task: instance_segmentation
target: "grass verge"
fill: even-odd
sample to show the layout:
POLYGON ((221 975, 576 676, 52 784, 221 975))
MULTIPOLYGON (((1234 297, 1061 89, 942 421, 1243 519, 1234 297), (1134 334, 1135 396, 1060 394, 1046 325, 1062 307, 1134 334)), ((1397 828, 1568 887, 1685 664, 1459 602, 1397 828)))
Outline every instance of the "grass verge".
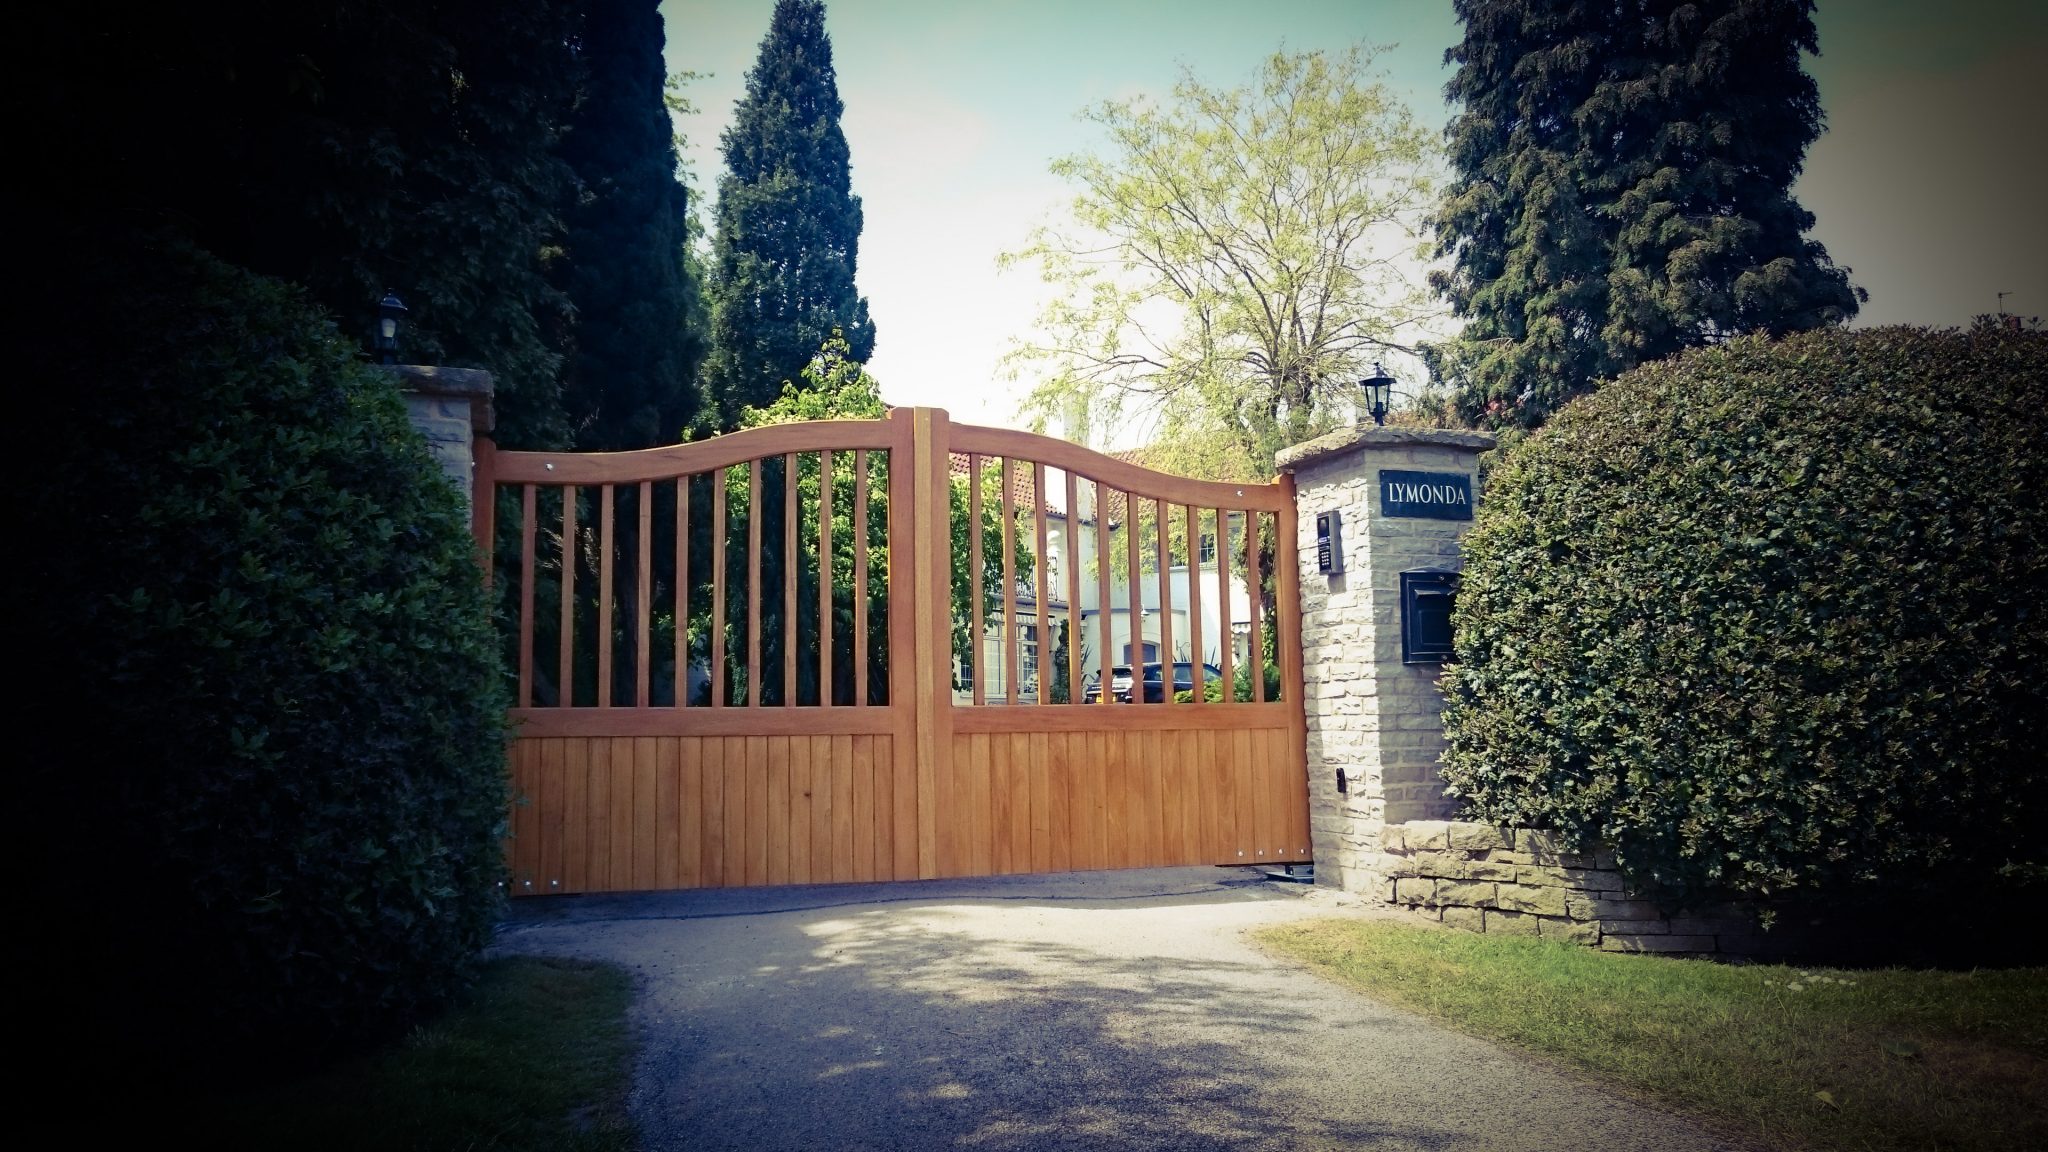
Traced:
POLYGON ((2048 968, 1955 972, 1890 969, 1866 971, 1717 964, 1709 961, 1604 953, 1558 942, 1467 933, 1419 925, 1345 919, 1302 922, 1260 932, 1263 942, 1390 1003, 1421 1012, 1464 1031, 1536 1051, 1707 1118, 1728 1133, 1773 1146, 1871 1150, 1998 1150, 2048 1148, 2048 968))
POLYGON ((384 1050, 344 1062, 312 1077, 229 1096, 190 1101, 184 1125, 201 1146, 233 1148, 463 1150, 610 1152, 632 1148, 633 1136, 624 1107, 633 1045, 626 1017, 632 987, 628 974, 614 967, 559 959, 518 957, 488 961, 472 994, 440 1019, 384 1050))

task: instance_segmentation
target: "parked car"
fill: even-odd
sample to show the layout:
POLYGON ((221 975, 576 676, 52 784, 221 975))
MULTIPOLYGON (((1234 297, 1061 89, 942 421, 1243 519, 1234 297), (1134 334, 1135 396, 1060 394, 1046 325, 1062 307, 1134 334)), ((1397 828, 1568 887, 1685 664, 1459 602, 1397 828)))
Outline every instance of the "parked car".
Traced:
MULTIPOLYGON (((1164 702, 1165 694, 1165 666, 1163 662, 1151 662, 1143 666, 1143 701, 1150 703, 1164 702)), ((1111 670, 1110 689, 1112 700, 1128 704, 1132 698, 1132 669, 1128 666, 1114 666, 1111 670)), ((1173 674, 1172 691, 1176 693, 1194 690, 1194 663, 1182 661, 1172 664, 1173 674)), ((1091 683, 1085 688, 1084 703, 1097 703, 1101 696, 1099 684, 1091 683)), ((1223 676, 1219 668, 1204 663, 1205 682, 1220 682, 1223 676)))

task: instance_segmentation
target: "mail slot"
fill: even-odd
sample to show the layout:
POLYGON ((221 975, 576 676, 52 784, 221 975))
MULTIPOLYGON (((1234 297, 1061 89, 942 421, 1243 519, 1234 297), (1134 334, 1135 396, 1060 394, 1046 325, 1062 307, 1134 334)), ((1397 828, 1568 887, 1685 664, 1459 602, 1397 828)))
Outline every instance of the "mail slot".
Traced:
POLYGON ((1453 657, 1452 613, 1459 579, 1456 569, 1424 568, 1400 572, 1402 659, 1407 664, 1439 663, 1453 657))

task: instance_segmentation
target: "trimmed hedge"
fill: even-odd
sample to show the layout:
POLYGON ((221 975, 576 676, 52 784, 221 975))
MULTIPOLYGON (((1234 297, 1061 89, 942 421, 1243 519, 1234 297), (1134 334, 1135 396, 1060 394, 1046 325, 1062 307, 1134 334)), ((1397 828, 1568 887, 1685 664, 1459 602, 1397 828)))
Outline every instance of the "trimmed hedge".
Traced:
POLYGON ((29 520, 25 664, 34 674, 26 813, 44 855, 35 896, 61 938, 43 976, 86 998, 64 1009, 101 1018, 109 1047, 248 1059, 304 1054, 397 1028, 457 988, 487 936, 498 906, 505 799, 502 677, 462 501, 431 460, 389 377, 367 366, 300 292, 173 244, 144 242, 109 256, 82 259, 37 287, 43 342, 28 355, 45 408, 39 435, 50 458, 29 520), (64 726, 53 717, 84 709, 90 723, 64 726))
POLYGON ((1474 819, 1555 829, 1574 845, 1611 844, 1625 869, 1683 902, 1709 892, 1804 893, 2038 868, 2048 807, 2045 603, 2048 599, 2048 335, 1983 329, 1965 333, 1895 328, 1741 339, 1633 371, 1569 407, 1500 462, 1469 537, 1455 623, 1461 663, 1447 670, 1445 781, 1474 819))

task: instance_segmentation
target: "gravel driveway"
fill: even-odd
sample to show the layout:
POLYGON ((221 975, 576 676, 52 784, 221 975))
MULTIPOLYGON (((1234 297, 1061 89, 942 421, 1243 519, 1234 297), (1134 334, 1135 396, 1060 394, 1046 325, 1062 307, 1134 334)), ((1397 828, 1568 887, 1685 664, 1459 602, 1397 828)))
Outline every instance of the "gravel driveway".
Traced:
POLYGON ((632 1108, 648 1149, 1294 1149, 1701 1149, 1731 1147, 1684 1121, 1587 1086, 1538 1063, 1383 1006, 1256 950, 1245 930, 1309 916, 1375 914, 1339 893, 1260 880, 1245 870, 1192 868, 895 884, 550 898, 518 901, 495 950, 606 959, 633 969, 641 987, 634 1012, 643 1043, 632 1108))

